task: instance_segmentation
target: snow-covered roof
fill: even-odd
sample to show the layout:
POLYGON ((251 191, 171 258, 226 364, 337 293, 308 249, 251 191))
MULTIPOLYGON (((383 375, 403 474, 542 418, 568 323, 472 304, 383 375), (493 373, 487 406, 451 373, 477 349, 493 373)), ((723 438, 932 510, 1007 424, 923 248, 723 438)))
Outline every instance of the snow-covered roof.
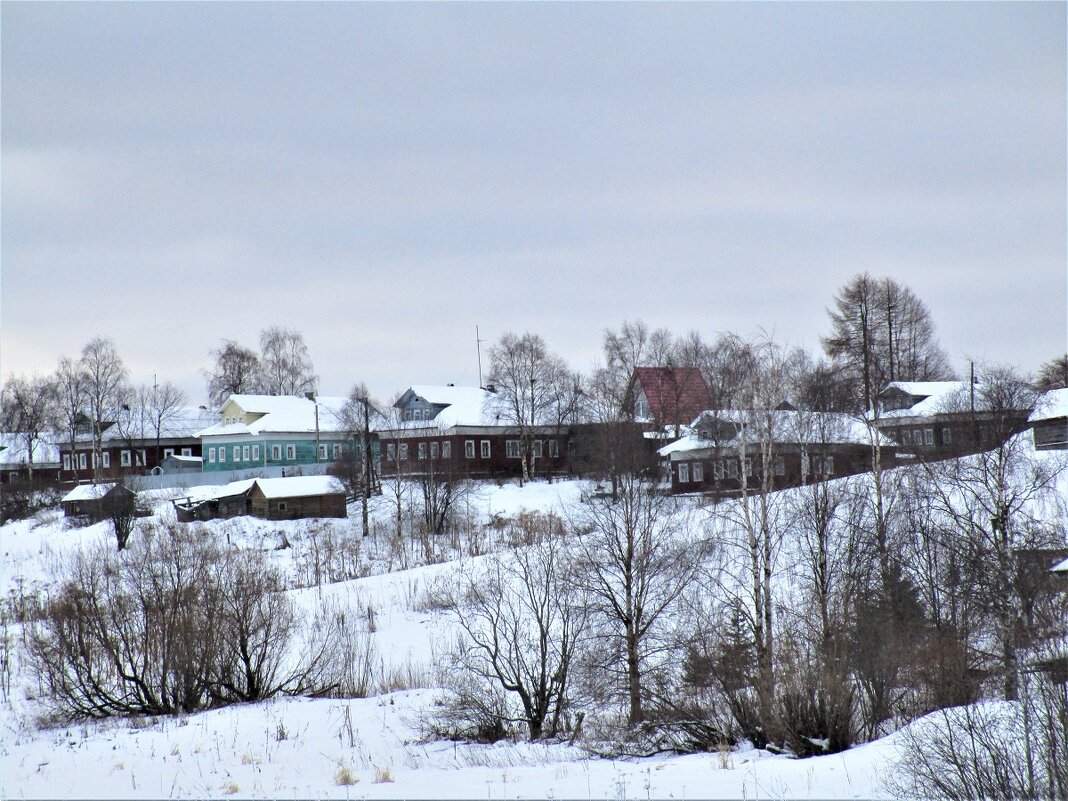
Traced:
POLYGON ((265 497, 270 499, 281 498, 300 497, 331 494, 344 494, 345 490, 342 484, 333 476, 300 476, 294 477, 259 479, 254 480, 265 497))
MULTIPOLYGON (((29 463, 29 451, 27 447, 26 436, 20 433, 1 433, 0 438, 0 464, 11 465, 25 465, 29 463)), ((36 467, 51 465, 58 465, 60 461, 60 453, 58 448, 48 436, 35 441, 33 449, 33 462, 36 467)))
POLYGON ((1058 563, 1051 568, 1051 572, 1063 572, 1068 573, 1068 557, 1062 561, 1058 563))
POLYGON ((246 479, 222 485, 207 485, 188 488, 186 498, 194 503, 198 503, 221 498, 245 494, 255 485, 256 479, 246 479))
POLYGON ((466 425, 470 426, 491 425, 496 422, 496 416, 486 410, 486 401, 494 395, 481 387, 438 385, 412 385, 408 391, 418 398, 430 404, 447 406, 431 421, 421 421, 442 428, 466 425))
POLYGON ((105 484, 82 484, 77 486, 61 499, 61 502, 69 502, 87 500, 95 500, 104 496, 116 486, 115 482, 105 484))
MULTIPOLYGON (((854 417, 843 414, 773 410, 768 412, 774 441, 778 443, 845 444, 870 445, 874 435, 881 446, 893 446, 892 440, 854 417)), ((752 413, 735 410, 709 411, 701 414, 688 429, 686 435, 658 450, 659 455, 666 457, 672 454, 721 447, 736 447, 744 441, 751 444, 757 442, 760 436, 747 422, 752 413), (702 422, 707 418, 735 423, 742 429, 730 437, 718 441, 700 436, 702 422)), ((758 412, 761 418, 758 424, 763 425, 763 413, 758 412)))
POLYGON ((1063 388, 1048 391, 1041 395, 1036 403, 1035 409, 1029 417, 1031 423, 1054 419, 1068 416, 1068 389, 1063 388))
POLYGON ((906 382, 897 381, 889 383, 879 397, 896 389, 904 394, 921 399, 909 408, 882 411, 880 416, 884 418, 899 417, 927 416, 944 412, 958 405, 967 390, 967 383, 962 381, 906 382))
POLYGON ((226 403, 234 402, 244 413, 262 415, 251 423, 238 422, 229 424, 219 423, 199 431, 195 436, 257 435, 263 433, 312 433, 316 431, 316 411, 318 407, 318 430, 322 433, 332 433, 345 430, 341 414, 348 402, 348 398, 333 396, 321 396, 312 401, 302 397, 255 395, 232 395, 226 403))
MULTIPOLYGON (((185 439, 195 437, 199 431, 219 421, 219 414, 205 408, 193 406, 187 406, 168 411, 160 421, 157 412, 149 407, 143 408, 135 407, 122 411, 117 421, 102 432, 101 439, 105 442, 129 440, 155 440, 157 436, 156 426, 158 421, 160 428, 159 439, 185 439)), ((90 440, 88 433, 78 436, 79 440, 90 440)))
POLYGON ((173 454, 164 459, 164 461, 172 460, 178 462, 192 464, 203 464, 203 457, 173 454))

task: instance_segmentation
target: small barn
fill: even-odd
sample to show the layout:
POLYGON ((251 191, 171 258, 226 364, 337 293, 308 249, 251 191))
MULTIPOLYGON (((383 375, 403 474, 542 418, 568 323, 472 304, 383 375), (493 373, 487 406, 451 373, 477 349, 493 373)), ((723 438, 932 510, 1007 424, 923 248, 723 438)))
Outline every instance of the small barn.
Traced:
POLYGON ((169 475, 192 472, 203 472, 203 461, 202 457, 172 454, 165 457, 151 472, 154 475, 169 475))
POLYGON ((124 485, 116 483, 107 484, 85 484, 77 486, 60 500, 66 517, 84 518, 94 522, 108 518, 116 507, 123 504, 136 504, 137 493, 124 485))
POLYGON ((338 480, 331 476, 301 476, 285 478, 257 479, 249 494, 250 513, 255 516, 271 520, 288 520, 319 517, 343 518, 347 516, 345 490, 338 480))

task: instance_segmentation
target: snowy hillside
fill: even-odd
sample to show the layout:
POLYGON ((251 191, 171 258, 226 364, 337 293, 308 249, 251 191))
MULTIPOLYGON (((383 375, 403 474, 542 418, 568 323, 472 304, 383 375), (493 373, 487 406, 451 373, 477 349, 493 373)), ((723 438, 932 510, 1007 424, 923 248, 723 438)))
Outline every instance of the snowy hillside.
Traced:
MULTIPOLYGON (((350 507, 349 520, 276 522, 245 518, 203 524, 221 541, 266 552, 288 578, 292 600, 310 616, 323 609, 342 610, 360 621, 362 658, 371 693, 367 698, 339 699, 283 698, 176 717, 116 719, 55 727, 42 721, 38 690, 18 659, 22 625, 5 623, 5 692, 0 711, 0 796, 7 798, 319 797, 348 798, 888 798, 884 781, 894 761, 899 733, 837 754, 800 760, 744 746, 734 750, 694 755, 620 759, 597 758, 578 745, 502 741, 491 746, 434 739, 428 725, 441 699, 440 655, 453 639, 457 622, 437 597, 462 569, 505 545, 522 513, 561 513, 590 487, 572 481, 484 487, 465 499, 462 514, 479 523, 480 540, 442 535, 428 545, 411 541, 399 546, 389 535, 392 511, 388 492, 373 503, 374 537, 360 538, 359 507, 350 507)), ((113 538, 106 522, 74 530, 54 511, 0 529, 3 594, 13 599, 45 591, 67 555, 113 538)), ((151 493, 155 520, 174 519, 168 491, 151 493)))

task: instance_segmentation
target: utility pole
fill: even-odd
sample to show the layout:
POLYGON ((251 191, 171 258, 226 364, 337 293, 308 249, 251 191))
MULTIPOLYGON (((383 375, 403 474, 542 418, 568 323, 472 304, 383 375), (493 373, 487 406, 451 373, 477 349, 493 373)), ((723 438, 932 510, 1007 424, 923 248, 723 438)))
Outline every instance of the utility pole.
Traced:
POLYGON ((363 537, 367 537, 369 533, 369 519, 368 506, 371 489, 372 473, 372 464, 370 448, 369 411, 368 397, 364 396, 361 400, 363 407, 362 447, 364 480, 361 504, 362 526, 363 537))
POLYGON ((478 356, 479 383, 479 387, 482 388, 483 384, 482 367, 481 363, 480 346, 483 341, 479 337, 479 329, 476 324, 476 348, 478 356))

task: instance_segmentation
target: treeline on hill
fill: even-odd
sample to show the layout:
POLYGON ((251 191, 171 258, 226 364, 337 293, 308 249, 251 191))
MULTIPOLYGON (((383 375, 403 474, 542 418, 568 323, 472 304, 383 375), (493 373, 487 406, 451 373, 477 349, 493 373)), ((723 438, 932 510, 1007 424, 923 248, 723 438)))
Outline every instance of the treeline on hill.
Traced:
MULTIPOLYGON (((437 735, 491 740, 521 734, 533 740, 577 738, 605 754, 718 749, 742 742, 799 756, 832 753, 886 734, 919 716, 995 698, 1010 703, 930 720, 912 745, 917 777, 955 776, 956 784, 926 788, 945 797, 1068 797, 1068 701, 1051 644, 1065 637, 1065 594, 1050 591, 1048 569, 1033 555, 1065 547, 1064 504, 1055 482, 1064 465, 1011 436, 985 453, 882 470, 876 436, 870 473, 781 491, 759 477, 734 499, 717 503, 664 496, 655 473, 614 433, 635 366, 697 366, 706 378, 715 409, 777 409, 786 400, 797 410, 864 413, 886 381, 953 379, 927 308, 907 287, 864 274, 836 294, 822 356, 725 333, 708 342, 694 332, 681 337, 635 322, 604 332, 602 364, 586 376, 574 372, 535 335, 505 334, 490 352, 490 375, 509 426, 600 422, 602 458, 588 494, 560 517, 534 517, 509 547, 461 570, 454 584, 441 588, 435 605, 452 613, 461 633, 443 658, 442 678, 451 692, 430 727, 437 735), (1026 754, 994 747, 1022 730, 1026 754)), ((191 709, 282 692, 330 692, 339 683, 336 654, 283 646, 260 635, 278 592, 267 566, 236 561, 214 546, 170 530, 153 535, 185 560, 203 565, 203 583, 157 587, 159 571, 139 568, 137 537, 111 570, 81 562, 44 613, 32 644, 36 672, 61 709, 72 716, 191 709), (182 638, 199 620, 130 633, 137 652, 120 654, 108 634, 131 597, 147 598, 160 615, 188 591, 212 609, 212 637, 254 641, 266 667, 249 666, 249 654, 191 648, 182 638), (128 689, 122 665, 152 663, 166 655, 149 704, 128 689), (254 599, 231 597, 234 586, 263 589, 254 599), (267 674, 252 691, 232 677, 267 674), (248 569, 250 578, 233 583, 231 572, 248 569)), ((38 433, 81 414, 100 420, 133 397, 121 361, 107 340, 95 340, 48 379, 12 379, 4 388, 5 428, 38 433), (28 408, 31 397, 49 397, 44 411, 28 408)), ((300 392, 314 387, 315 375, 299 334, 284 331, 261 342, 262 355, 225 341, 207 378, 214 399, 236 391, 300 392)), ((456 533, 457 508, 470 485, 456 476, 388 482, 397 540, 419 534, 429 561, 436 532, 456 533)), ((1057 358, 1031 379, 1005 367, 981 370, 993 426, 1044 389, 1068 385, 1068 358, 1057 358)), ((359 384, 351 393, 353 432, 373 405, 359 384)), ((771 437, 758 441, 770 471, 771 437)))

